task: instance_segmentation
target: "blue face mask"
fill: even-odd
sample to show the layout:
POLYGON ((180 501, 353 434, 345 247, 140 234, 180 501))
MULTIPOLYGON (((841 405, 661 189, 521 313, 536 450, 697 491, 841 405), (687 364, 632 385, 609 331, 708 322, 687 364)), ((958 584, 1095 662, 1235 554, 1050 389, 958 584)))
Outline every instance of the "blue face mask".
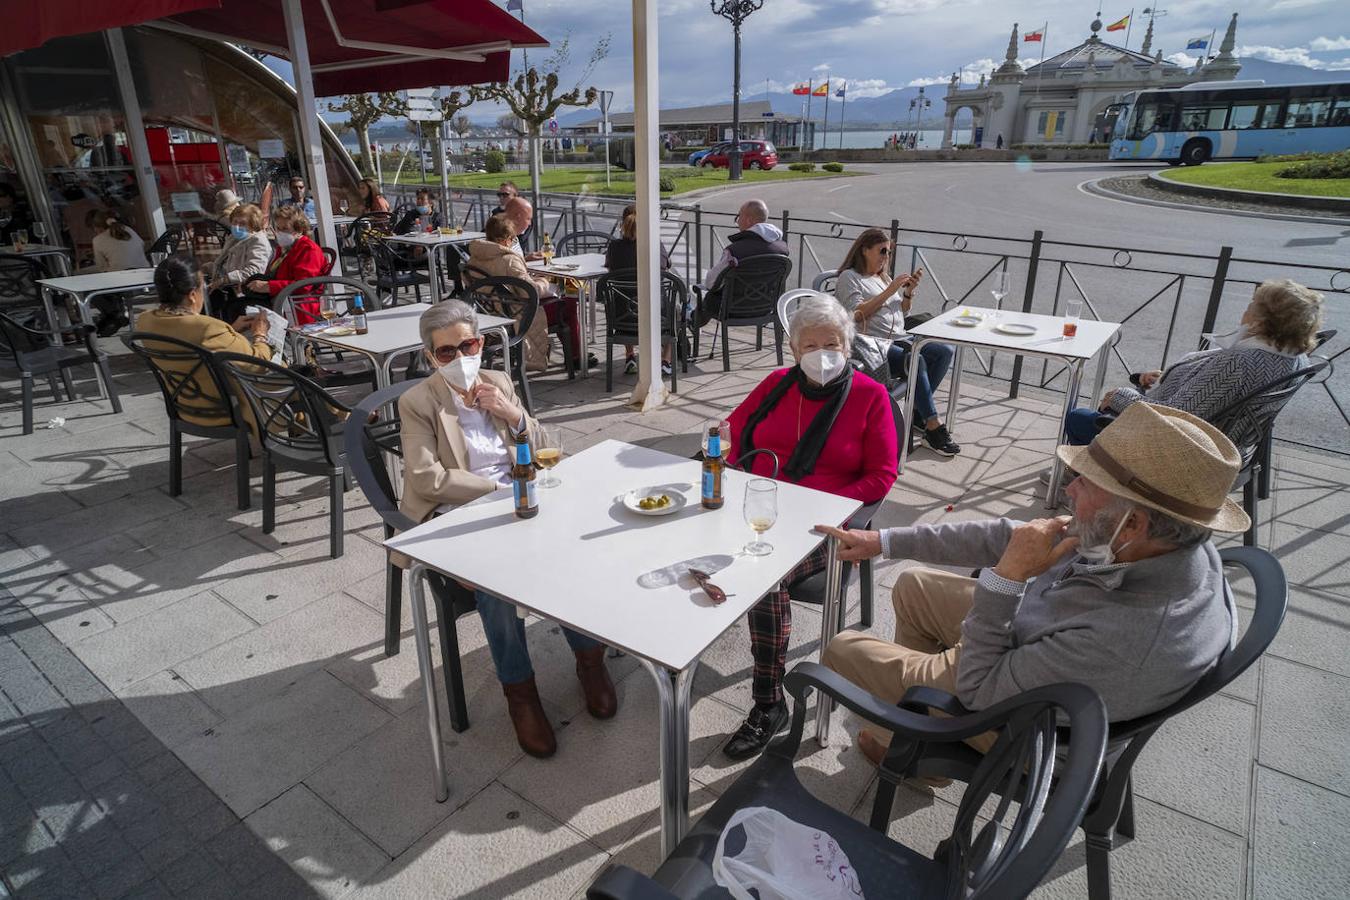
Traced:
POLYGON ((417 212, 421 215, 429 215, 431 212, 431 206, 417 206, 417 212))
POLYGON ((235 238, 241 240, 247 237, 249 233, 245 227, 237 225, 232 225, 231 228, 232 233, 235 238))

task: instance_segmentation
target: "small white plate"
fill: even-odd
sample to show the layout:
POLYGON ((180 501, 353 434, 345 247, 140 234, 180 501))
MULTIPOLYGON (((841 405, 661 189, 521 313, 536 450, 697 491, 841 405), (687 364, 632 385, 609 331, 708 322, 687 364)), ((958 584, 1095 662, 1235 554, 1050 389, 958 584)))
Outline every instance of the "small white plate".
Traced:
POLYGON ((357 332, 354 326, 346 325, 333 326, 323 329, 322 333, 329 336, 348 336, 353 335, 357 332))
POLYGON ((1035 334, 1037 331, 1036 327, 1031 325, 1018 323, 1000 323, 994 327, 994 331, 1011 336, 1027 336, 1035 334))
POLYGON ((633 490, 623 496, 622 501, 625 507, 635 513, 645 516, 661 516, 673 514, 684 508, 689 502, 685 494, 671 489, 669 486, 652 486, 633 490), (645 510, 641 508, 638 504, 641 499, 662 494, 670 498, 671 503, 658 509, 645 510))
POLYGON ((983 323, 982 317, 971 315, 959 315, 948 320, 948 324, 960 327, 976 327, 983 323))

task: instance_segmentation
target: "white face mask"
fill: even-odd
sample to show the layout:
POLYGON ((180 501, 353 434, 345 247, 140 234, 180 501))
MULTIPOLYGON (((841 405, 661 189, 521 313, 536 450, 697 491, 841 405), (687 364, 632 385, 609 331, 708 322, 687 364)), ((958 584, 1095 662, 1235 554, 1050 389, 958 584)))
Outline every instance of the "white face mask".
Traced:
POLYGON ((1228 332, 1211 334, 1207 336, 1211 345, 1222 349, 1230 349, 1250 335, 1246 324, 1240 324, 1238 327, 1228 332))
POLYGON ((804 354, 799 360, 799 365, 808 378, 818 385, 824 385, 829 383, 842 373, 847 365, 847 359, 842 352, 828 349, 817 349, 804 354))
MULTIPOLYGON (((1077 549, 1077 554, 1091 564, 1104 566, 1114 564, 1118 551, 1111 546, 1133 511, 1133 509, 1122 517, 1109 537, 1105 542, 1098 544, 1080 544, 1077 549)), ((1121 552, 1130 544, 1128 542, 1120 548, 1121 552)))
POLYGON ((283 248, 288 248, 293 244, 296 239, 296 235, 294 233, 282 231, 276 231, 276 240, 279 246, 283 248))
POLYGON ((475 381, 479 372, 481 357, 477 355, 469 355, 461 353, 449 363, 438 367, 438 371, 448 384, 462 392, 467 392, 469 388, 475 381))

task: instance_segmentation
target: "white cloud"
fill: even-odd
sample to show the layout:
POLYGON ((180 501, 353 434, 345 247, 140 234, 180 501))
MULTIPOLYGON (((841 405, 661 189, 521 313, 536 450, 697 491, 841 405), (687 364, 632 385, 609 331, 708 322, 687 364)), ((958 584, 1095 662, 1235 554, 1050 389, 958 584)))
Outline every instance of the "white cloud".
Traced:
POLYGON ((846 83, 848 96, 854 99, 880 96, 897 89, 882 79, 860 79, 854 80, 845 78, 841 79, 846 83))
POLYGON ((1309 48, 1301 47, 1284 48, 1267 46, 1241 46, 1234 52, 1237 56, 1248 57, 1282 63, 1298 65, 1317 70, 1334 71, 1342 71, 1350 68, 1350 58, 1336 61, 1327 61, 1314 58, 1310 55, 1309 48))
POLYGON ((1193 68, 1200 58, 1184 52, 1179 51, 1167 55, 1163 58, 1185 68, 1193 68))
POLYGON ((818 72, 827 72, 831 69, 831 65, 827 63, 823 63, 813 67, 813 71, 818 72))
MULTIPOLYGON (((983 58, 967 64, 958 71, 962 84, 977 84, 981 75, 989 76, 997 66, 1002 65, 1002 60, 995 60, 991 58, 983 58)), ((907 86, 914 87, 949 83, 953 73, 949 73, 918 77, 907 82, 907 86)), ((1024 66, 1032 64, 1029 60, 1022 62, 1024 66)))
POLYGON ((1319 36, 1310 42, 1309 49, 1315 52, 1320 52, 1344 50, 1350 50, 1350 37, 1341 36, 1334 38, 1323 37, 1319 36))

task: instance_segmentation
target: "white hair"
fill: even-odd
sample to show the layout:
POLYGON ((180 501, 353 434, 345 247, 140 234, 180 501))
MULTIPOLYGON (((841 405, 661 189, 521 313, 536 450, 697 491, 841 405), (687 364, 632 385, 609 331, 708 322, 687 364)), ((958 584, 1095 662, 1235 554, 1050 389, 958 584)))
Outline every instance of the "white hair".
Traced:
POLYGON ((433 332, 462 323, 468 324, 475 336, 479 334, 478 314, 472 307, 460 300, 452 299, 433 305, 422 314, 419 320, 419 334, 427 351, 434 351, 433 332))
POLYGON ((822 326, 832 328, 840 335, 844 354, 849 355, 855 335, 855 327, 853 318, 843 306, 831 295, 819 292, 802 295, 788 323, 789 342, 793 347, 797 347, 799 334, 803 329, 822 326))
POLYGON ((769 211, 767 205, 763 200, 757 199, 751 199, 742 204, 739 212, 746 215, 752 220, 752 224, 766 222, 769 215, 769 211))

